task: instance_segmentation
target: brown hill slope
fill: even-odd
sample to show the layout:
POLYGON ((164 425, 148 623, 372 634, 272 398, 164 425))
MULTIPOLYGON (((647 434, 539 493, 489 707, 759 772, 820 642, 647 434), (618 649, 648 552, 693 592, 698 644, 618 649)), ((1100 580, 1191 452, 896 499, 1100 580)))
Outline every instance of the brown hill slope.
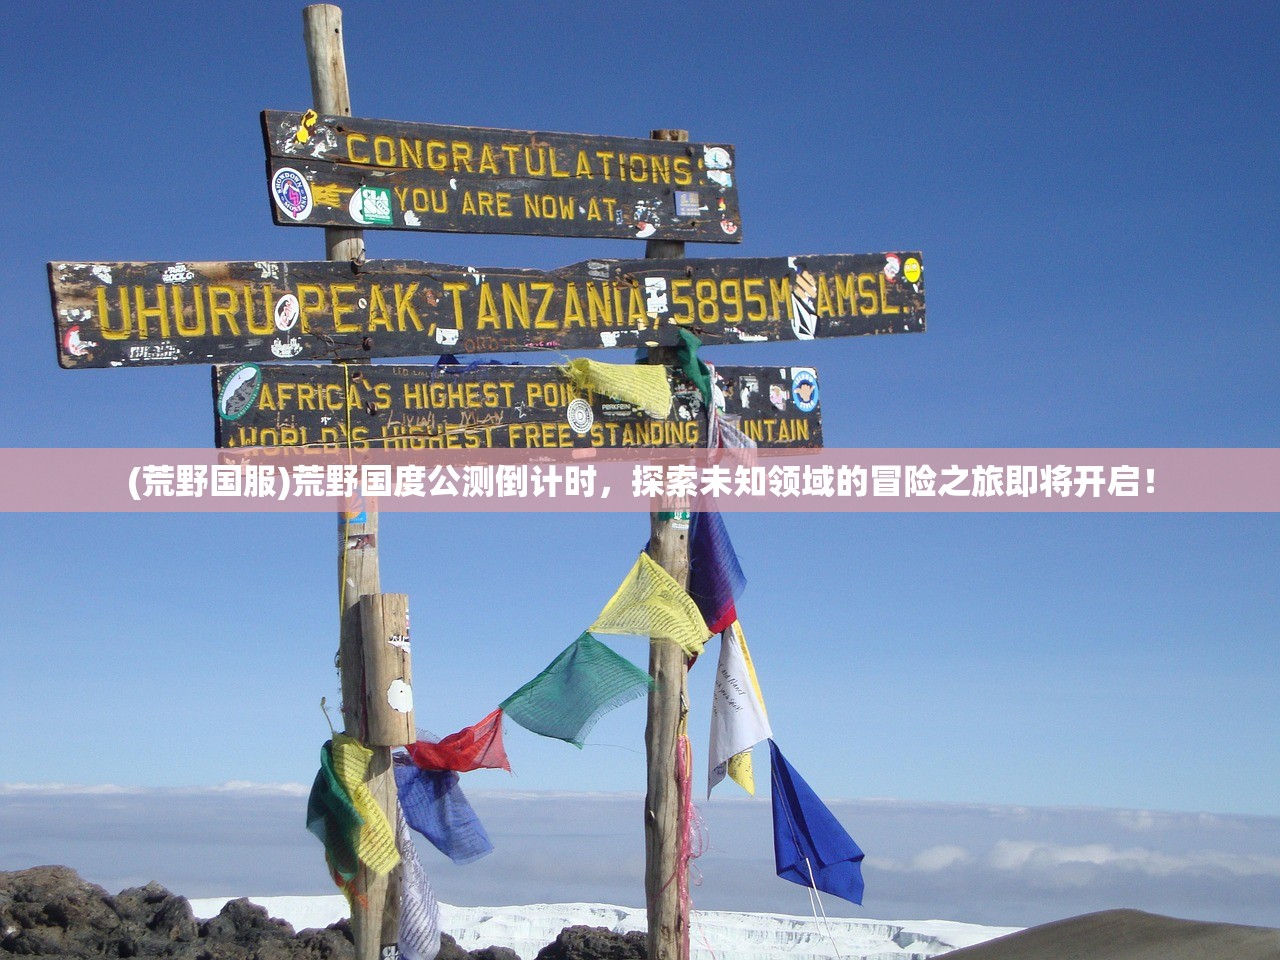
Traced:
POLYGON ((1183 920, 1126 909, 1083 915, 1027 929, 1014 934, 947 954, 947 960, 1280 960, 1280 929, 1183 920))

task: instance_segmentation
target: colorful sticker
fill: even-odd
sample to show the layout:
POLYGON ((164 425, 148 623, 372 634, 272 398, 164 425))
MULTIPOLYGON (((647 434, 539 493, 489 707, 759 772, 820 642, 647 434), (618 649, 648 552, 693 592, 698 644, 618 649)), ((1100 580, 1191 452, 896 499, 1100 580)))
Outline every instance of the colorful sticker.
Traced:
POLYGON ((781 384, 771 384, 769 391, 769 399, 772 406, 781 411, 786 409, 788 398, 787 388, 781 384))
POLYGON ((274 322, 277 329, 282 332, 288 332, 297 324, 300 314, 298 298, 292 294, 285 294, 278 299, 274 308, 274 322))
POLYGON ((667 278, 663 277, 645 277, 646 312, 651 315, 664 314, 669 311, 667 278))
POLYGON ((797 409, 805 413, 811 412, 817 407, 819 400, 819 391, 816 372, 813 368, 794 368, 792 378, 792 399, 797 409))
POLYGON ((716 146, 709 146, 704 148, 704 162, 707 170, 726 170, 732 166, 732 159, 728 151, 724 148, 716 146))
POLYGON ((919 280, 922 272, 921 263, 914 257, 908 257, 903 266, 903 275, 907 281, 914 284, 919 280))
POLYGON ((348 208, 351 217, 358 223, 369 225, 393 225, 392 200, 390 188, 364 185, 353 192, 348 208))
POLYGON ((80 327, 76 325, 68 328, 63 337, 63 344, 65 352, 73 356, 80 357, 85 356, 90 348, 97 346, 97 342, 82 339, 80 335, 80 327))
POLYGON ((731 236, 737 233, 739 228, 735 222, 728 219, 721 220, 721 228, 724 233, 731 236))
POLYGON ((707 172, 707 178, 718 186, 725 190, 733 187, 733 176, 729 172, 718 170, 712 170, 707 172))
POLYGON ((302 352, 303 348, 301 341, 296 337, 291 337, 287 339, 277 338, 273 340, 270 348, 273 356, 282 359, 290 359, 296 357, 302 352))
POLYGON ((272 196, 278 208, 287 216, 296 221, 305 220, 311 212, 313 206, 311 188, 304 176, 293 168, 283 167, 276 171, 271 182, 272 196))
POLYGON ((295 135, 296 142, 300 144, 306 143, 311 137, 319 116, 314 109, 309 109, 301 117, 298 129, 295 135))
POLYGON ((584 399, 579 397, 571 401, 567 406, 566 415, 569 426, 577 435, 583 435, 589 432, 594 422, 594 415, 591 405, 584 399))
POLYGON ((217 402, 217 412, 222 419, 230 421, 238 420, 250 410, 258 397, 262 382, 261 369, 254 363, 240 365, 229 375, 219 394, 217 402))
POLYGON ((883 268, 884 275, 889 282, 895 282, 898 276, 901 268, 900 260, 898 256, 893 254, 886 255, 886 262, 883 268))
POLYGON ((682 191, 678 190, 674 192, 676 213, 676 217, 697 217, 700 212, 700 201, 699 194, 695 191, 682 191))

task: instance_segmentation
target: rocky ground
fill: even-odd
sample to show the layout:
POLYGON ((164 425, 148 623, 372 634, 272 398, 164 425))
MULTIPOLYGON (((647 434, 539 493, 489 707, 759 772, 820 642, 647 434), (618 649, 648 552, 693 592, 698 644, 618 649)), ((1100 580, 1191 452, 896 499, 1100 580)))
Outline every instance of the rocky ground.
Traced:
MULTIPOLYGON (((355 960, 350 931, 345 921, 321 930, 295 931, 289 923, 268 917, 266 910, 243 899, 229 901, 217 917, 197 922, 188 901, 155 883, 124 890, 112 897, 104 888, 85 882, 72 868, 43 866, 15 872, 0 872, 0 955, 76 958, 80 960, 107 958, 171 958, 175 960, 355 960)), ((646 952, 643 933, 615 934, 601 928, 569 927, 538 953, 537 960, 644 960, 646 952)), ((438 960, 520 960, 512 950, 496 946, 465 952, 446 933, 438 960)))

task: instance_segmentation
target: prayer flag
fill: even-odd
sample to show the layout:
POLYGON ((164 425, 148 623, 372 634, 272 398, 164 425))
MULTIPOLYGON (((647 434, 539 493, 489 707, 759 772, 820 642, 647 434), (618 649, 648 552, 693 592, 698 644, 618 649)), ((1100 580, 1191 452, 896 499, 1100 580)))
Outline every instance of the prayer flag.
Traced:
POLYGON ((355 876, 358 866, 356 847, 363 820, 336 775, 333 764, 332 741, 326 741, 321 751, 321 767, 317 774, 310 793, 306 816, 306 828, 324 844, 326 860, 337 879, 349 881, 355 876))
POLYGON ((506 769, 510 773, 510 766, 503 746, 501 724, 501 709, 496 709, 479 722, 444 738, 435 744, 421 740, 407 746, 406 750, 418 766, 428 770, 450 770, 464 772, 482 768, 506 769))
POLYGON ((422 770, 404 755, 396 754, 393 766, 400 804, 409 826, 423 835, 442 853, 455 863, 461 865, 473 862, 492 852, 493 848, 485 830, 459 786, 459 773, 452 771, 422 770))
POLYGON ((642 695, 653 682, 647 673, 613 651, 585 630, 574 642, 557 656, 547 668, 501 703, 500 708, 508 717, 536 734, 563 740, 581 748, 586 736, 603 714, 642 695))
POLYGON ((725 630, 737 619, 735 602, 745 586, 746 579, 734 550, 720 512, 713 510, 693 512, 691 517, 689 536, 689 594, 697 605, 711 634, 719 633, 725 630))
POLYGON ((439 908, 433 889, 422 867, 402 810, 397 807, 396 842, 404 868, 401 875, 400 913, 397 944, 401 956, 408 960, 435 960, 440 950, 441 939, 439 908))
POLYGON ((746 764, 738 760, 735 778, 749 793, 754 794, 754 781, 749 752, 754 745, 770 738, 772 734, 760 689, 740 625, 736 622, 722 633, 720 656, 715 679, 709 742, 708 795, 730 770, 730 760, 745 755, 746 764))
POLYGON ((675 642, 690 655, 700 654, 708 634, 702 616, 694 602, 680 585, 646 553, 641 553, 628 575, 588 630, 593 633, 643 635, 655 642, 675 642))
POLYGON ((667 419, 673 401, 665 366, 631 365, 610 364, 581 358, 571 360, 564 369, 570 380, 580 388, 632 404, 656 419, 667 419))
POLYGON ((776 869, 778 877, 861 904, 864 888, 861 872, 862 851, 808 785, 784 758, 774 742, 770 738, 773 818, 776 869))
POLYGON ((356 855, 373 873, 383 876, 399 863, 392 827, 386 815, 373 796, 364 779, 372 757, 372 751, 345 734, 336 734, 332 741, 333 766, 338 781, 349 797, 362 822, 356 842, 356 855))

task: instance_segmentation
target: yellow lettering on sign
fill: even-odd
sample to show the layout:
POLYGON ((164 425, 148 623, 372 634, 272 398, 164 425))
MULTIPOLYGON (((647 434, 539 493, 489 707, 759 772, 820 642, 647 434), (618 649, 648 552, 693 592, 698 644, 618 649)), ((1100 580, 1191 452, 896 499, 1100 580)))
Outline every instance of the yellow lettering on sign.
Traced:
POLYGON ((836 311, 839 316, 856 316, 858 312, 856 300, 856 288, 857 274, 849 274, 843 277, 836 275, 834 281, 836 300, 836 311))
MULTIPOLYGON (((204 311, 200 305, 200 287, 193 288, 193 298, 196 303, 194 322, 189 324, 185 312, 183 301, 183 289, 181 285, 174 285, 172 292, 174 312, 177 331, 180 336, 197 337, 206 335, 204 311)), ((264 296, 268 302, 272 300, 272 291, 269 285, 264 292, 264 296)))
POLYGON ((384 135, 376 135, 373 142, 374 152, 374 161, 376 165, 384 167, 396 167, 395 141, 384 135))
POLYGON ((367 146, 368 140, 367 136, 357 133, 348 133, 346 139, 346 153, 351 162, 358 164, 368 164, 372 161, 367 153, 357 154, 355 147, 357 143, 367 146))
POLYGON ((399 146, 401 157, 401 166, 408 168, 411 164, 418 169, 423 169, 423 149, 424 145, 421 140, 407 140, 402 137, 399 141, 399 146))
POLYGON ((901 308, 890 304, 888 299, 887 282, 885 275, 882 272, 878 274, 879 278, 880 301, 883 314, 897 314, 901 313, 901 308))
POLYGON ((444 290, 451 295, 454 308, 456 326, 458 330, 466 329, 462 308, 461 292, 467 289, 468 285, 464 282, 454 281, 444 281, 443 286, 444 290))
POLYGON ((497 175, 499 171, 495 155, 492 146, 486 143, 482 145, 481 156, 478 165, 478 172, 483 173, 490 173, 497 175))
POLYGON ((860 296, 859 304, 862 314, 873 315, 880 312, 878 303, 877 292, 874 288, 875 280, 875 275, 863 273, 858 275, 858 289, 860 296))
POLYGON ((472 154, 472 146, 468 142, 451 142, 452 166, 454 171, 464 171, 468 173, 473 173, 471 162, 472 154))
MULTIPOLYGON (((235 292, 232 288, 224 286, 212 286, 208 288, 212 332, 213 336, 222 336, 221 326, 224 322, 230 335, 240 336, 240 331, 236 320, 237 306, 235 292)), ((141 319, 139 325, 141 335, 146 336, 141 319)))
MULTIPOLYGON (((155 319, 159 325, 159 336, 167 339, 170 335, 168 306, 162 284, 154 287, 156 302, 156 307, 146 306, 145 289, 142 285, 133 287, 135 302, 135 313, 139 338, 145 339, 149 337, 147 322, 149 317, 155 319)), ((234 328, 234 320, 231 320, 233 332, 239 333, 234 328)))
POLYGON ((332 312, 334 331, 342 333, 356 333, 361 332, 361 325, 356 322, 344 322, 343 317, 355 311, 356 307, 354 303, 343 303, 340 295, 347 294, 354 296, 357 291, 356 284, 351 284, 331 284, 329 289, 332 306, 332 312))
POLYGON ((504 317, 506 329, 514 329, 513 317, 524 329, 529 329, 530 323, 528 292, 523 284, 518 284, 514 290, 511 284, 505 282, 501 284, 504 317))
POLYGON ((375 283, 370 286, 369 299, 369 312, 368 327, 370 331, 381 329, 391 332, 393 328, 389 310, 381 284, 375 283))
POLYGON ((585 326, 585 320, 583 314, 583 309, 576 282, 568 281, 565 288, 564 320, 566 328, 576 325, 580 327, 585 326))
POLYGON ((791 279, 788 275, 778 279, 769 278, 769 291, 771 302, 771 315, 773 319, 790 318, 791 279))
POLYGON ((304 284, 298 284, 297 293, 299 304, 299 325, 302 332, 308 332, 310 323, 310 313, 325 313, 327 300, 324 288, 318 285, 304 284))
POLYGON ((422 331, 423 327, 418 314, 412 302, 412 298, 417 291, 419 284, 415 282, 403 288, 400 284, 394 284, 394 294, 396 303, 397 321, 397 327, 400 332, 404 332, 406 319, 411 322, 415 330, 422 331))
POLYGON ((547 319, 546 317, 555 288, 554 283, 547 281, 534 281, 530 285, 535 294, 541 294, 538 304, 537 313, 533 322, 534 327, 540 329, 557 329, 559 325, 555 318, 547 319))
POLYGON ((590 327, 599 327, 602 320, 604 325, 613 326, 612 302, 604 283, 597 284, 589 282, 587 288, 587 296, 590 327))
POLYGON ((593 179, 593 176, 589 156, 585 151, 579 150, 577 156, 575 176, 581 178, 593 179))
POLYGON ((120 340, 128 338, 132 329, 132 325, 126 289, 122 287, 118 289, 118 299, 120 306, 121 319, 119 329, 111 326, 111 316, 108 306, 105 287, 99 286, 97 290, 99 326, 104 339, 120 340))
POLYGON ((816 284, 815 313, 820 317, 832 317, 834 313, 828 279, 824 274, 817 274, 815 278, 816 284))
POLYGON ((495 330, 499 329, 497 309, 493 295, 488 283, 480 283, 479 288, 479 306, 477 322, 477 330, 489 327, 495 330))

